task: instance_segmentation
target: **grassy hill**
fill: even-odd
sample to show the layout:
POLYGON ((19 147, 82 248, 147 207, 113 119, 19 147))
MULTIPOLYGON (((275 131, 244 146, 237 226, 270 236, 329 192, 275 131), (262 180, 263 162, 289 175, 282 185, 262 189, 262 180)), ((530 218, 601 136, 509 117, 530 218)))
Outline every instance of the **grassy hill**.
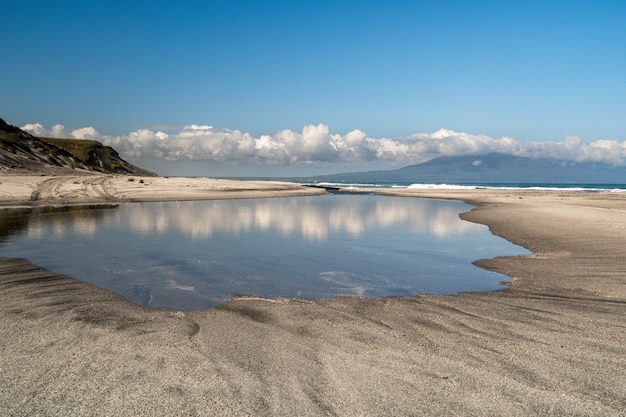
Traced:
POLYGON ((38 172, 66 173, 72 170, 82 170, 106 173, 110 173, 149 176, 155 176, 156 174, 129 163, 120 157, 114 149, 92 140, 45 138, 35 137, 15 126, 9 124, 0 118, 0 168, 5 171, 10 170, 14 172, 38 172))

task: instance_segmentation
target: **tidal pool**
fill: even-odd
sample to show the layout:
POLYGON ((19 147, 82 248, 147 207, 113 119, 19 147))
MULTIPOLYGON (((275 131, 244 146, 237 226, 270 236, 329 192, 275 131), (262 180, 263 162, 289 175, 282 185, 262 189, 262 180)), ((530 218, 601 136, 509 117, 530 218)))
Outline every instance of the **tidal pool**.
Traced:
POLYGON ((325 196, 209 201, 124 204, 104 207, 79 207, 0 210, 0 256, 25 258, 40 266, 113 291, 143 306, 173 310, 209 309, 236 295, 251 294, 269 298, 285 296, 309 299, 321 299, 341 294, 372 297, 411 296, 421 293, 450 294, 465 291, 482 291, 499 289, 508 277, 471 265, 477 259, 529 253, 524 249, 494 235, 484 226, 464 221, 457 216, 472 207, 459 202, 367 195, 330 194, 325 196))

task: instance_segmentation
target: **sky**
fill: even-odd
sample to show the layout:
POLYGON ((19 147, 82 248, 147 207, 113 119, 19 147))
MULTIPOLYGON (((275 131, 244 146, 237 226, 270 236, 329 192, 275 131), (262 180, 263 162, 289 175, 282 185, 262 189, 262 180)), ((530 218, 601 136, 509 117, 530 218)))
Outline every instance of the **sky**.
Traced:
POLYGON ((521 155, 560 157, 575 161, 594 160, 618 164, 626 164, 626 0, 434 1, 314 1, 266 1, 0 0, 3 16, 0 34, 3 58, 0 68, 0 117, 37 135, 94 139, 115 147, 124 158, 164 175, 251 176, 319 175, 324 173, 401 167, 441 156, 498 152, 521 155))

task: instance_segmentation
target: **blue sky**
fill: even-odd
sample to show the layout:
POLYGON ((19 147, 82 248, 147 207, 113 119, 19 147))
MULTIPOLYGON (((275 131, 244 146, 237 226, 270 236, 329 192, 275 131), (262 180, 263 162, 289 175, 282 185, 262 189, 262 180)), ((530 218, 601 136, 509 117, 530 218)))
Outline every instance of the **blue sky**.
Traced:
POLYGON ((246 1, 51 1, 1 0, 4 18, 0 30, 4 60, 0 68, 0 118, 43 134, 92 137, 113 145, 128 159, 145 162, 165 174, 297 173, 385 167, 416 163, 444 154, 475 153, 491 149, 518 154, 538 149, 555 155, 561 151, 572 159, 596 158, 621 163, 626 159, 626 2, 620 0, 572 1, 246 1))

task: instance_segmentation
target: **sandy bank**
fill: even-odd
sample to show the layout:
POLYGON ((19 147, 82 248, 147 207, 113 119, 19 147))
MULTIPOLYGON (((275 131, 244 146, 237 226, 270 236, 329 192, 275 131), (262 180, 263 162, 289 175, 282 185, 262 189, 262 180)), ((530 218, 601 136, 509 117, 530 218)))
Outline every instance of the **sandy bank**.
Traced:
MULTIPOLYGON (((266 416, 275 415, 403 416, 416 415, 511 416, 548 415, 577 416, 626 416, 626 260, 623 246, 626 239, 626 196, 615 193, 462 192, 386 191, 407 196, 461 199, 479 206, 462 217, 489 225, 493 232, 534 251, 530 256, 479 261, 480 265, 512 276, 510 287, 498 292, 442 296, 424 295, 411 298, 369 299, 342 297, 314 302, 290 299, 266 300, 250 297, 232 300, 213 310, 182 313, 146 310, 111 293, 41 269, 24 261, 3 259, 0 267, 0 415, 24 416, 31 415, 181 415, 266 416)), ((38 182, 36 188, 45 198, 48 189, 38 182)), ((119 184, 110 194, 118 196, 125 192, 119 184)), ((162 190, 163 195, 175 195, 177 190, 162 190)), ((69 195, 55 190, 50 196, 69 195)), ((132 200, 134 191, 123 197, 132 200)))
POLYGON ((264 181, 240 181, 209 178, 161 177, 134 177, 104 174, 58 175, 22 175, 0 176, 0 207, 46 205, 91 204, 97 203, 128 202, 222 199, 311 195, 316 195, 324 193, 323 189, 307 187, 295 183, 264 181))

